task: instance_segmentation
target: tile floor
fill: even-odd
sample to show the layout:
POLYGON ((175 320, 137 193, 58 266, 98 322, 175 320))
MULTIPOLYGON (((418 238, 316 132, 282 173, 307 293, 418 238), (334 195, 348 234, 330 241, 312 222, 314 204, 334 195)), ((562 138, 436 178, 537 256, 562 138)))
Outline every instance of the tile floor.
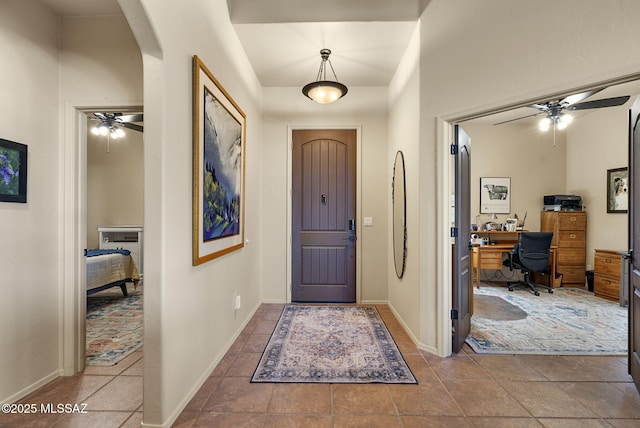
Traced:
MULTIPOLYGON (((250 384, 249 380, 282 309, 282 305, 265 304, 261 306, 232 347, 176 421, 174 427, 457 427, 581 427, 640 427, 640 396, 627 373, 626 357, 550 356, 523 355, 515 356, 477 355, 469 347, 451 358, 441 358, 418 351, 386 305, 377 307, 419 381, 419 385, 285 384, 250 384)), ((69 426, 128 427, 139 426, 141 420, 142 354, 138 351, 117 366, 110 368, 90 367, 81 375, 56 380, 20 401, 24 403, 86 402, 89 413, 80 415, 21 415, 15 419, 0 415, 0 426, 65 427, 69 426)))

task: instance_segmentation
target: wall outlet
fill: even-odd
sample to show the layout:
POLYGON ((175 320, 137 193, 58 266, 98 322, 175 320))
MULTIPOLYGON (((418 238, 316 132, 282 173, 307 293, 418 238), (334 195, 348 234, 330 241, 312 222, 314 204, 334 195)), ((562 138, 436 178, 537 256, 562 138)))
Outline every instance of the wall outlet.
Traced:
POLYGON ((234 301, 234 310, 239 310, 241 307, 241 297, 240 295, 236 295, 234 301))

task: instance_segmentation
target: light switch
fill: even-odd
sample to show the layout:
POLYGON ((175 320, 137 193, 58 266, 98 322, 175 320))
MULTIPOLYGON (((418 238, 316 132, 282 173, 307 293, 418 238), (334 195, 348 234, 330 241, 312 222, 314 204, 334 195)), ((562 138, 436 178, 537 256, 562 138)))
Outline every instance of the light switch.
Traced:
POLYGON ((373 225, 373 217, 364 217, 363 220, 363 226, 366 227, 372 227, 373 225))

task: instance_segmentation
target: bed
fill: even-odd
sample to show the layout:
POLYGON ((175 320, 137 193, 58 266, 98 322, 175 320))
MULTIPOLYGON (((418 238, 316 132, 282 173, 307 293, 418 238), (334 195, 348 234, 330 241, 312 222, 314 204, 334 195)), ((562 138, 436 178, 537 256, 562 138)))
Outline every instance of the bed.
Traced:
POLYGON ((129 250, 117 249, 97 249, 93 250, 85 250, 86 268, 86 293, 89 295, 112 287, 119 286, 123 292, 124 296, 128 296, 126 285, 127 282, 133 282, 136 287, 140 279, 137 267, 129 250))

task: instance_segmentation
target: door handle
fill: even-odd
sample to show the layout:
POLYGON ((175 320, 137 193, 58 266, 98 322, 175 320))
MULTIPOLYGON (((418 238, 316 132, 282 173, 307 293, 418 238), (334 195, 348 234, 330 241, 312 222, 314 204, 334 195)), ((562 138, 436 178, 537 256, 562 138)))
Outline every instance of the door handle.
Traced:
POLYGON ((351 235, 351 236, 343 238, 343 240, 348 240, 352 242, 355 242, 357 239, 357 237, 353 235, 351 235))

